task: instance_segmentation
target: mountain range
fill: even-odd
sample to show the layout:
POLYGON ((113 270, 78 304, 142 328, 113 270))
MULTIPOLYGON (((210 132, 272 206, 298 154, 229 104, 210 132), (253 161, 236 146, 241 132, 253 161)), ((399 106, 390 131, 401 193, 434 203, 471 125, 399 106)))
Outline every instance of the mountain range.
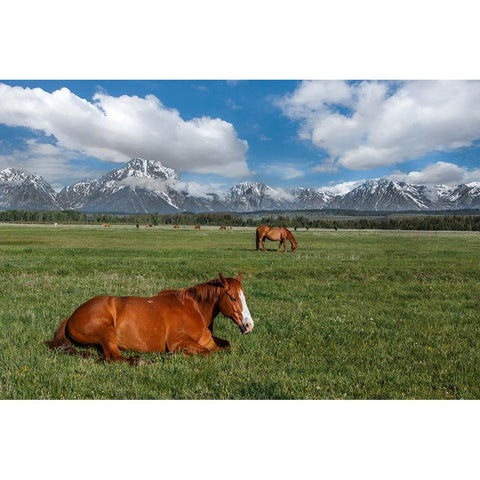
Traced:
POLYGON ((345 194, 341 194, 305 187, 286 189, 273 188, 263 183, 245 182, 234 185, 223 194, 213 192, 204 194, 194 193, 188 185, 180 181, 174 170, 164 166, 158 161, 136 158, 131 160, 123 167, 115 169, 98 179, 86 180, 67 186, 57 193, 42 177, 11 168, 0 171, 0 210, 14 209, 25 210, 77 210, 87 212, 126 213, 176 213, 185 211, 198 212, 246 212, 273 210, 336 209, 364 211, 420 211, 474 209, 480 208, 480 183, 476 182, 454 186, 440 185, 436 186, 414 185, 382 178, 367 181, 345 194))

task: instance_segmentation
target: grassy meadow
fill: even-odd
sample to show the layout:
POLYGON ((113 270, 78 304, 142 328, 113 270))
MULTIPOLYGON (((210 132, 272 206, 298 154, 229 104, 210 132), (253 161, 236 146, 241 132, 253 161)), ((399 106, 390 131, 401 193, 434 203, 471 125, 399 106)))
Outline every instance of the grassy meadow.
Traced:
POLYGON ((203 227, 199 232, 188 226, 176 231, 167 227, 139 228, 132 226, 101 226, 1 225, 0 230, 0 399, 480 399, 480 277, 479 273, 480 233, 468 232, 340 231, 312 230, 294 232, 299 243, 297 253, 276 253, 276 244, 267 241, 268 252, 255 252, 255 230, 239 228, 225 231, 203 227), (96 351, 91 359, 49 351, 44 342, 52 338, 61 320, 70 315, 77 306, 97 294, 149 296, 162 289, 190 286, 214 278, 221 272, 226 276, 235 276, 241 271, 255 327, 251 334, 243 337, 232 321, 219 315, 215 323, 215 335, 230 340, 233 350, 204 357, 186 357, 181 354, 142 354, 139 366, 100 362, 96 351))

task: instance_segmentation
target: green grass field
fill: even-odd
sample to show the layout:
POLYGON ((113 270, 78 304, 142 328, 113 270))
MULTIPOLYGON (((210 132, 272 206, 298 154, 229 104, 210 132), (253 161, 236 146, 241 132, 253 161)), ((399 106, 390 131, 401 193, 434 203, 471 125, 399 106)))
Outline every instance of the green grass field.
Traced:
POLYGON ((297 252, 284 254, 274 251, 275 244, 267 241, 268 252, 255 252, 255 229, 226 230, 186 227, 180 229, 85 226, 4 226, 0 226, 0 398, 7 399, 480 399, 480 277, 479 272, 480 234, 472 232, 330 231, 295 231, 299 246, 297 252), (48 350, 44 342, 51 339, 61 320, 70 315, 77 306, 97 294, 149 296, 162 289, 190 286, 214 278, 221 272, 226 276, 235 276, 241 271, 255 327, 251 335, 242 336, 232 321, 221 316, 216 319, 215 335, 230 340, 233 350, 204 357, 186 357, 181 354, 142 354, 140 365, 108 364, 93 358, 70 356, 48 350))

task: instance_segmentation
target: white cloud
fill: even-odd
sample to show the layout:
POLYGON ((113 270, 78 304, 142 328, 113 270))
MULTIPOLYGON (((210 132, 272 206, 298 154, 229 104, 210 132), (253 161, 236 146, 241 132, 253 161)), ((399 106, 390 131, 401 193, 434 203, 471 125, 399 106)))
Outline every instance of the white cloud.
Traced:
POLYGON ((9 126, 20 126, 42 131, 48 135, 54 135, 60 147, 81 152, 86 155, 106 161, 123 163, 134 157, 156 159, 179 172, 214 173, 230 177, 240 177, 250 174, 246 163, 247 141, 239 139, 233 125, 218 118, 202 117, 184 121, 177 110, 166 108, 154 95, 148 95, 144 98, 133 96, 112 97, 104 93, 95 93, 92 103, 77 96, 66 88, 49 93, 39 88, 11 87, 0 83, 0 122, 9 126))
POLYGON ((293 201, 294 199, 293 195, 289 192, 281 187, 272 188, 271 186, 268 191, 268 195, 272 198, 276 200, 282 200, 293 201))
POLYGON ((332 193, 336 195, 341 195, 345 194, 349 192, 366 181, 366 179, 361 180, 345 182, 342 182, 335 185, 327 186, 319 188, 318 190, 328 193, 332 193))
POLYGON ((143 188, 162 193, 168 193, 169 189, 186 192, 190 195, 197 197, 203 197, 208 198, 209 194, 215 193, 222 198, 224 197, 226 190, 225 184, 215 183, 207 183, 201 184, 197 182, 185 182, 178 179, 178 177, 173 177, 167 180, 147 178, 127 177, 120 182, 132 187, 143 188))
POLYGON ((227 106, 233 110, 241 110, 243 107, 237 104, 233 99, 229 98, 226 101, 227 106))
POLYGON ((325 160, 320 164, 312 168, 313 173, 314 172, 331 173, 337 173, 339 169, 334 160, 334 159, 330 158, 325 160))
POLYGON ((282 178, 286 180, 290 179, 299 178, 304 176, 304 172, 294 167, 285 166, 281 167, 281 174, 282 178))
POLYGON ((380 166, 393 165, 417 158, 434 151, 450 151, 458 148, 471 146, 474 141, 480 139, 480 81, 412 81, 391 83, 367 81, 349 84, 337 81, 310 81, 301 83, 295 91, 275 102, 290 119, 300 121, 299 137, 326 151, 337 165, 354 170, 365 170, 380 166))
POLYGON ((178 185, 181 189, 181 190, 185 191, 190 195, 196 197, 203 197, 208 198, 210 194, 214 193, 218 195, 222 199, 224 198, 226 193, 227 187, 225 184, 212 183, 200 184, 196 182, 186 182, 179 181, 178 185))
POLYGON ((260 168, 263 172, 276 177, 280 178, 284 180, 289 180, 302 177, 305 175, 304 171, 297 167, 295 163, 288 162, 284 163, 272 163, 260 166, 260 168))
POLYGON ((480 169, 469 169, 447 162, 436 162, 438 163, 427 165, 422 171, 413 171, 408 173, 404 173, 397 171, 387 177, 392 180, 403 181, 412 184, 435 185, 455 185, 480 181, 480 169))

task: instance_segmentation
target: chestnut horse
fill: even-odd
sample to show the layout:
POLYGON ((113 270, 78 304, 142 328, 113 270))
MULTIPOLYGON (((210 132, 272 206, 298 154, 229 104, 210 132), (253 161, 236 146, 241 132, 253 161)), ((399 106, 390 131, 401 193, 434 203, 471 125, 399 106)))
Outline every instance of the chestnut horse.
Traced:
POLYGON ((207 355, 212 352, 230 348, 230 342, 213 336, 213 320, 220 313, 236 322, 243 334, 251 333, 254 323, 249 311, 241 283, 243 276, 241 272, 237 278, 224 278, 220 273, 219 278, 188 288, 173 290, 164 290, 151 297, 135 297, 97 296, 80 305, 69 318, 65 319, 59 327, 53 340, 47 343, 51 349, 59 348, 69 354, 79 353, 73 347, 72 342, 85 345, 100 345, 107 361, 126 361, 132 363, 138 358, 126 358, 120 353, 120 349, 142 352, 177 352, 182 351, 186 354, 200 354, 207 355))
POLYGON ((277 251, 278 252, 283 244, 284 248, 284 252, 286 252, 287 245, 286 244, 287 240, 291 242, 292 253, 297 249, 297 243, 294 236, 287 228, 281 227, 277 227, 259 226, 256 230, 256 249, 258 252, 261 243, 264 251, 266 251, 265 246, 265 238, 272 241, 280 241, 277 251))

